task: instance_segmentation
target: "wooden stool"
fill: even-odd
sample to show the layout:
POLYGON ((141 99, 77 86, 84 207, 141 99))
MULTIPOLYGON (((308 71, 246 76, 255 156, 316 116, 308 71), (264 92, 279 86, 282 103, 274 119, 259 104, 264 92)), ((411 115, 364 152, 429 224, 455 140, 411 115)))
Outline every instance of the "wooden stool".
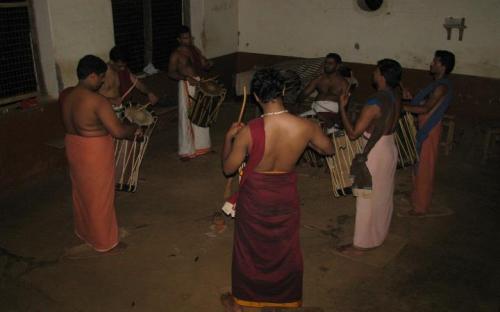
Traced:
POLYGON ((491 151, 496 145, 500 139, 500 123, 496 122, 498 123, 493 124, 485 125, 484 130, 485 130, 485 134, 483 146, 483 151, 482 162, 485 163, 487 159, 493 156, 497 156, 499 155, 495 151, 491 151))
POLYGON ((444 148, 445 155, 448 155, 451 150, 452 150, 454 137, 455 123, 454 121, 455 117, 454 115, 444 115, 442 122, 443 130, 441 138, 440 146, 443 146, 444 148))

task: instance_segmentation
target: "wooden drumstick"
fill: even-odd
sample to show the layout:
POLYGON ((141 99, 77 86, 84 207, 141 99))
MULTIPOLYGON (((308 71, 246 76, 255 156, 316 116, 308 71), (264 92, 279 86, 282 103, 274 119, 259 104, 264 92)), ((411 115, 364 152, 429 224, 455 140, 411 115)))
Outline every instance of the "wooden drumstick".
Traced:
MULTIPOLYGON (((240 111, 237 123, 241 123, 241 122, 244 112, 246 106, 247 96, 246 86, 244 86, 243 91, 244 95, 243 96, 243 102, 240 111)), ((229 177, 226 182, 226 184, 224 192, 224 199, 228 199, 231 195, 232 183, 233 177, 229 177)), ((240 166, 240 170, 241 168, 243 166, 240 166)))
POLYGON ((152 104, 151 102, 147 102, 146 104, 137 109, 137 111, 139 111, 143 110, 148 107, 148 106, 152 104))
POLYGON ((220 76, 217 75, 216 76, 209 78, 200 80, 201 83, 211 81, 216 79, 220 76))
POLYGON ((121 98, 121 102, 123 101, 134 88, 136 85, 138 81, 137 77, 136 79, 133 83, 131 87, 125 92, 121 98))

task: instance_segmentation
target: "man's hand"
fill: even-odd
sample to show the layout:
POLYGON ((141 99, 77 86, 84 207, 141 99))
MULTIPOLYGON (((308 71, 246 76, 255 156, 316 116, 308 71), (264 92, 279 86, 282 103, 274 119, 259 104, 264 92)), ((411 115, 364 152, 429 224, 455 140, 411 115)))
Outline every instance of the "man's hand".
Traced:
POLYGON ((191 86, 197 86, 199 84, 199 80, 196 79, 192 77, 187 76, 189 77, 186 77, 186 79, 191 86))
POLYGON ((147 96, 148 96, 148 99, 151 104, 151 105, 155 105, 159 100, 159 99, 154 93, 150 92, 149 92, 147 96))
POLYGON ((413 97, 409 90, 407 88, 403 88, 402 91, 402 98, 405 100, 411 100, 413 97))
POLYGON ((137 127, 136 132, 135 130, 134 136, 137 138, 142 138, 144 134, 144 129, 143 131, 142 127, 137 127))
POLYGON ((244 123, 239 122, 241 123, 233 123, 229 129, 226 134, 226 139, 228 140, 232 140, 239 132, 245 125, 244 124, 244 123))

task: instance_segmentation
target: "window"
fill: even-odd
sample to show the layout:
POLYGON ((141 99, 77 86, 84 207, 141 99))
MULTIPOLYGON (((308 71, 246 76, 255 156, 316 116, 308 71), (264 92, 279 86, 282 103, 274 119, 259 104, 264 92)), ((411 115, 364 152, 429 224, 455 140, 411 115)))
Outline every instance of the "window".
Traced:
POLYGON ((144 67, 147 63, 152 62, 159 69, 165 69, 168 64, 169 55, 177 45, 177 30, 182 23, 182 0, 112 0, 113 20, 116 45, 123 47, 129 55, 128 66, 134 72, 141 72, 144 67))
POLYGON ((34 34, 31 22, 31 13, 28 1, 0 1, 0 75, 0 105, 4 105, 38 95, 39 88, 36 69, 34 39, 33 41, 34 34))

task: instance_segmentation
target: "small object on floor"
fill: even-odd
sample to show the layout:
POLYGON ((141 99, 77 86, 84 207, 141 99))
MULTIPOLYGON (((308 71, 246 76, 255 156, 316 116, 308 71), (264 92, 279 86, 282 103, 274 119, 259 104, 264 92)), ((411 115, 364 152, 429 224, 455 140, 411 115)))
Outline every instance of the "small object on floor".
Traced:
POLYGON ((222 233, 225 230, 226 226, 223 214, 220 212, 215 212, 213 215, 212 224, 214 228, 214 231, 218 233, 222 233))

